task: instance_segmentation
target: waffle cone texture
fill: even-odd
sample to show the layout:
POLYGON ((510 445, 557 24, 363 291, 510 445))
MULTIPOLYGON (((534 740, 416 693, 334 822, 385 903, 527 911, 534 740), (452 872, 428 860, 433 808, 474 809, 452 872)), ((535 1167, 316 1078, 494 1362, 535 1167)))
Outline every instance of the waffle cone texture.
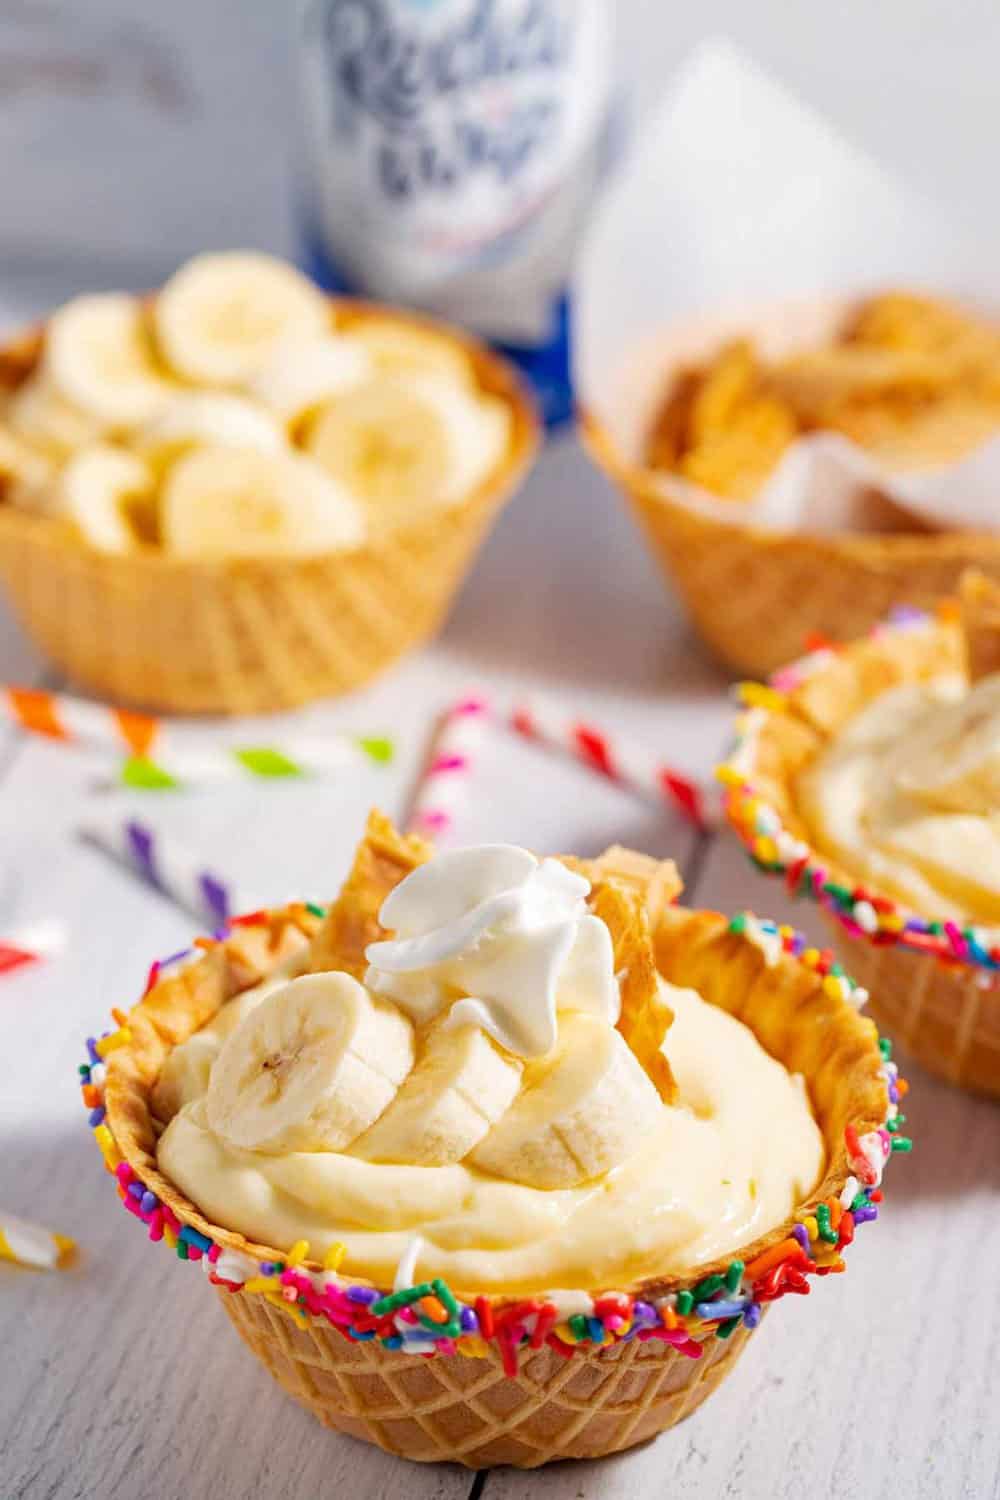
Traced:
MULTIPOLYGON (((219 1287, 225 1308, 242 1339, 285 1390, 326 1425, 413 1460, 453 1460, 475 1468, 502 1463, 531 1468, 554 1459, 598 1457, 649 1439, 695 1410, 731 1369, 750 1336, 742 1323, 724 1340, 708 1329, 700 1359, 658 1340, 575 1346, 569 1358, 547 1346, 521 1348, 513 1370, 505 1366, 496 1344, 484 1341, 477 1357, 441 1352, 427 1359, 351 1338, 318 1316, 294 1320, 277 1300, 219 1287)), ((601 881, 620 877, 622 888, 645 891, 658 970, 672 983, 692 986, 750 1026, 768 1051, 809 1080, 811 1102, 826 1143, 825 1177, 789 1222, 733 1253, 748 1264, 787 1242, 796 1221, 842 1193, 853 1169, 844 1138, 850 1126, 862 1133, 882 1129, 888 1113, 887 1084, 875 1026, 844 1000, 827 992, 819 975, 788 955, 768 964, 761 949, 716 914, 684 910, 665 903, 664 865, 615 849, 592 864, 573 864, 601 881)), ((127 1016, 128 1037, 109 1056, 105 1095, 107 1122, 123 1167, 189 1228, 221 1247, 266 1263, 283 1254, 210 1222, 158 1171, 151 1091, 167 1053, 212 1017, 218 1007, 309 940, 314 968, 338 937, 336 907, 322 929, 300 907, 274 914, 268 928, 251 927, 212 947, 201 961, 154 985, 127 1016)), ((728 1261, 683 1275, 657 1277, 618 1291, 643 1299, 691 1288, 713 1272, 725 1272, 728 1261)), ((368 838, 372 876, 391 885, 405 872, 400 840, 380 846, 368 838)), ((517 1299, 492 1293, 487 1300, 497 1318, 517 1299)), ((360 903, 354 936, 367 941, 369 919, 360 903)), ((471 1304, 477 1289, 453 1290, 471 1304)))
MULTIPOLYGON (((454 334, 470 358, 480 389, 507 402, 513 419, 507 453, 488 480, 459 504, 423 513, 413 523, 375 534, 359 549, 315 556, 206 560, 177 558, 149 547, 126 557, 86 547, 60 522, 0 504, 0 578, 25 633, 75 684, 104 699, 167 712, 240 714, 285 709, 359 687, 437 631, 486 531, 530 464, 538 442, 537 420, 511 366, 478 344, 454 334)), ((0 354, 0 379, 9 388, 25 377, 39 357, 42 335, 36 332, 0 354)), ((355 322, 366 317, 366 304, 348 304, 355 322)))
POLYGON ((797 811, 796 778, 870 699, 898 685, 966 670, 966 641, 953 618, 928 619, 886 628, 837 651, 823 650, 788 669, 789 689, 771 693, 772 705, 750 707, 738 724, 736 749, 722 773, 728 784, 726 814, 761 869, 786 876, 792 889, 817 898, 840 958, 852 977, 869 991, 869 1012, 903 1050, 931 1073, 963 1088, 1000 1097, 1000 974, 967 956, 946 937, 929 934, 930 921, 907 909, 811 845, 811 832, 797 811), (858 901, 868 903, 872 894, 884 903, 892 925, 871 932, 861 931, 853 915, 858 901))
POLYGON ((732 502, 733 520, 696 511, 671 489, 668 475, 654 475, 626 462, 615 450, 610 438, 593 416, 584 416, 583 435, 591 456, 623 493, 667 581, 676 587, 700 636, 726 667, 746 676, 763 677, 799 656, 810 637, 849 639, 864 634, 899 604, 931 610, 940 598, 954 592, 964 570, 974 567, 1000 581, 1000 536, 968 533, 806 533, 756 528, 739 520, 739 502, 732 502))

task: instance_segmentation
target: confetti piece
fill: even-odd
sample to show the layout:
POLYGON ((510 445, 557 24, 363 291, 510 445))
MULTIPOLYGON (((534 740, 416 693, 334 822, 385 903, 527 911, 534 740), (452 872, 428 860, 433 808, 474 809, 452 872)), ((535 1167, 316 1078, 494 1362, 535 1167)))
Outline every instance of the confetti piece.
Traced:
POLYGON ((19 928, 0 938, 0 975, 12 972, 55 955, 64 948, 67 940, 66 929, 57 921, 43 921, 19 928))
POLYGON ((0 1210, 0 1258, 33 1269, 62 1269, 71 1262, 76 1248, 74 1240, 4 1212, 0 1210))

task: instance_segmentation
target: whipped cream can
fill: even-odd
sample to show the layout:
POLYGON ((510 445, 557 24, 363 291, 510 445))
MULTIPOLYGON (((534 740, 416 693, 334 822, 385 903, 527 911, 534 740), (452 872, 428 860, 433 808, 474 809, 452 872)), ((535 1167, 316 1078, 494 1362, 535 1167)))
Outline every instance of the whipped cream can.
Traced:
POLYGON ((569 413, 566 285, 571 255, 602 170, 610 93, 610 21, 607 0, 300 0, 297 17, 305 164, 303 185, 309 259, 318 281, 330 288, 416 306, 470 327, 517 358, 534 384, 548 421, 558 421, 569 413))

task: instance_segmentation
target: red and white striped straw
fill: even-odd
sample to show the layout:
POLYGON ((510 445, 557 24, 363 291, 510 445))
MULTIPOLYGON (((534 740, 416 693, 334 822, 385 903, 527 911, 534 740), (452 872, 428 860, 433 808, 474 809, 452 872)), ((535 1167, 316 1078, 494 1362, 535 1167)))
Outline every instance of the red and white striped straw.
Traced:
POLYGON ((428 761, 414 795, 407 825, 409 831, 443 842, 453 830, 454 816, 469 795, 470 774, 491 718, 490 704, 481 696, 469 695, 447 710, 441 718, 428 761))
POLYGON ((614 781, 661 805, 667 805, 703 831, 718 821, 718 803, 714 783, 702 781, 670 765, 649 750, 616 734, 612 735, 592 724, 533 704, 516 707, 509 720, 510 727, 526 738, 560 751, 614 781))

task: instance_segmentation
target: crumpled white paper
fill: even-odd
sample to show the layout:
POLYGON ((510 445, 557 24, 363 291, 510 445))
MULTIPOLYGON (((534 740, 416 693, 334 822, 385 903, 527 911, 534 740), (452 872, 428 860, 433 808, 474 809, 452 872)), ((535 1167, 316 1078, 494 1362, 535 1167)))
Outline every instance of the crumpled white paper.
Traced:
MULTIPOLYGON (((639 461, 642 441, 660 398, 668 364, 700 358, 723 340, 745 331, 771 357, 824 339, 851 300, 891 287, 921 289, 973 303, 985 312, 1000 308, 1000 261, 988 256, 927 200, 899 183, 726 41, 700 47, 670 86, 598 206, 580 252, 574 282, 574 376, 580 405, 597 417, 626 461, 639 461)), ((794 443, 754 502, 739 506, 740 517, 763 528, 813 530, 938 528, 1000 530, 1000 437, 982 445, 957 464, 890 477, 848 438, 819 434, 794 443)), ((671 476, 664 485, 697 509, 733 519, 733 503, 671 476)))

